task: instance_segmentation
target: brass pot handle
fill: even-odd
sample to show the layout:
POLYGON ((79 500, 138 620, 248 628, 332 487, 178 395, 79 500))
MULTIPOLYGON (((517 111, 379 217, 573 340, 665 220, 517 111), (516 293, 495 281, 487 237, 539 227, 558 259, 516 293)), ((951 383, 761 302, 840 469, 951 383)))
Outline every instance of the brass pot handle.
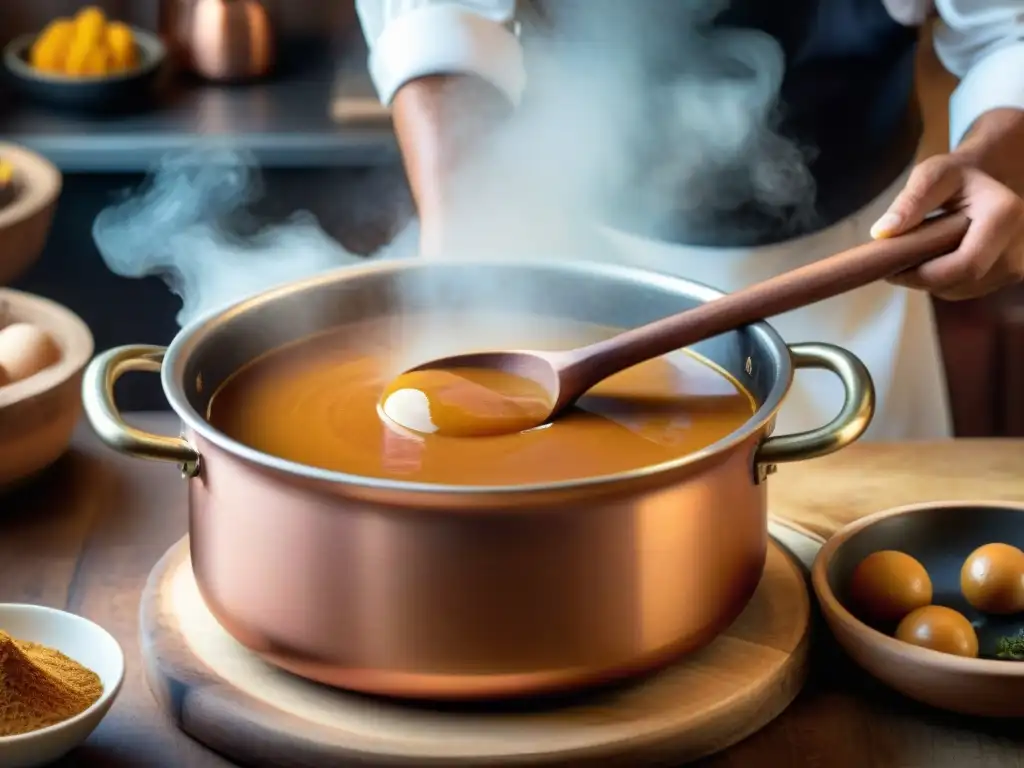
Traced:
POLYGON ((178 463, 184 477, 194 477, 199 473, 200 455, 184 438, 157 435, 145 432, 131 426, 124 421, 115 403, 114 392, 115 383, 125 373, 131 371, 159 372, 167 348, 151 345, 129 345, 115 348, 96 356, 84 370, 82 392, 84 411, 92 427, 101 440, 116 451, 135 457, 178 463))
POLYGON ((771 473, 779 463, 798 461, 830 454, 856 441, 869 426, 875 410, 875 390, 869 371, 855 355, 835 345, 817 343, 793 344, 789 348, 795 369, 811 368, 831 371, 841 379, 845 390, 845 397, 842 409, 832 421, 821 427, 804 432, 768 438, 758 448, 755 458, 759 478, 771 473))

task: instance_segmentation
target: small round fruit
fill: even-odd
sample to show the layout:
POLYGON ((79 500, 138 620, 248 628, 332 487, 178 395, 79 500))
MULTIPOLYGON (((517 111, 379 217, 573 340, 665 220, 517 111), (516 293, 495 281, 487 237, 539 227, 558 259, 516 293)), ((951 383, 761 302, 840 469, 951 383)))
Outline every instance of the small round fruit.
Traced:
POLYGON ((1005 543, 992 543, 980 547, 969 555, 961 570, 960 582, 963 596, 974 608, 985 613, 1005 615, 1024 612, 1024 551, 1005 543))
POLYGON ((850 584, 849 597, 854 613, 862 620, 870 624, 896 623, 912 611, 931 603, 933 594, 932 582, 924 566, 914 558, 902 552, 891 550, 883 550, 867 556, 854 570, 850 584))
POLYGON ((978 657, 978 640, 975 630, 966 617, 954 610, 945 606, 929 605, 915 610, 909 614, 900 622, 895 633, 896 639, 906 643, 944 653, 973 658, 978 657))

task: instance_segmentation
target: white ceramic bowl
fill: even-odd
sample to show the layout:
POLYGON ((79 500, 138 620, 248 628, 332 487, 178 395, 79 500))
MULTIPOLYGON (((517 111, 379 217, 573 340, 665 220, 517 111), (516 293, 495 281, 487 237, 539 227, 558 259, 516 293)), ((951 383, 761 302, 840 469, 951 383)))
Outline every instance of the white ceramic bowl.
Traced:
POLYGON ((121 687, 125 669, 124 655, 120 646, 111 634, 93 622, 77 615, 51 608, 24 604, 0 603, 0 628, 17 639, 36 642, 52 647, 91 669, 101 678, 104 690, 100 698, 86 710, 73 718, 49 727, 25 734, 0 738, 0 768, 29 768, 46 765, 56 760, 86 740, 111 707, 121 687))

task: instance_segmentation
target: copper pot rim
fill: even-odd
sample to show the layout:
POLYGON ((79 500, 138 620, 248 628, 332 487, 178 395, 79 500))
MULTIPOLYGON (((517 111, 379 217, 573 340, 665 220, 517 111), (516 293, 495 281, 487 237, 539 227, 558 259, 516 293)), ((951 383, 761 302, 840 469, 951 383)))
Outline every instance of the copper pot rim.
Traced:
MULTIPOLYGON (((628 473, 557 482, 502 486, 440 484, 393 481, 385 478, 354 476, 356 481, 310 478, 309 467, 299 464, 302 473, 254 462, 245 456, 239 456, 228 450, 228 456, 217 456, 217 461, 226 458, 243 463, 262 475, 272 475, 280 485, 317 495, 330 503, 339 499, 424 513, 431 512, 447 516, 463 514, 548 514, 582 508, 590 509, 599 504, 627 503, 638 494, 657 492, 701 475, 728 461, 734 452, 748 450, 751 457, 750 481, 754 482, 756 439, 750 438, 747 443, 701 457, 701 461, 677 467, 654 467, 628 473)), ((191 443, 205 456, 204 443, 197 441, 191 443)), ((322 472, 326 475, 345 475, 341 473, 322 472)), ((215 450, 226 450, 215 445, 215 450)))
POLYGON ((964 499, 920 502, 882 510, 860 519, 842 528, 830 537, 819 551, 811 567, 811 584, 828 622, 834 622, 846 633, 861 643, 920 666, 967 676, 998 677, 1024 677, 1024 666, 1019 661, 963 657, 919 647, 896 639, 860 621, 842 604, 829 583, 828 570, 836 553, 857 534, 882 521, 894 517, 932 510, 960 507, 985 507, 1019 511, 1024 515, 1024 502, 964 499))
MULTIPOLYGON (((361 276, 418 269, 430 270, 433 264, 444 264, 444 260, 429 262, 396 259, 334 270, 265 291, 226 307, 207 313, 179 332, 167 349, 161 372, 161 383, 169 404, 187 427, 215 446, 248 462, 287 475, 315 481, 379 491, 470 496, 483 495, 520 496, 586 489, 652 479, 656 476, 675 473, 736 449, 772 422, 791 386, 793 367, 787 346, 775 329, 763 321, 750 327, 763 341, 779 374, 770 394, 741 428, 700 451, 669 461, 629 471, 572 480, 514 485, 461 485, 414 482, 364 476, 325 470, 280 458, 246 446, 214 428, 189 402, 180 383, 185 362, 202 341, 228 319, 267 303, 335 281, 357 279, 361 276)), ((492 265, 553 272, 595 274, 628 283, 673 289, 680 294, 706 301, 722 296, 723 292, 701 283, 642 269, 588 261, 565 262, 536 259, 458 260, 458 264, 485 268, 492 265)))

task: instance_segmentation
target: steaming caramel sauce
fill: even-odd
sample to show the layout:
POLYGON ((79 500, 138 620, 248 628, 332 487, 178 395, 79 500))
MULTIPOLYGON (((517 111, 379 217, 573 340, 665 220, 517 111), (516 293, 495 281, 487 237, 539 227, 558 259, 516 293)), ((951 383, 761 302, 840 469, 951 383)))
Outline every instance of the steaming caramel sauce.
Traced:
MULTIPOLYGON (((278 348, 247 364, 225 381, 211 399, 207 417, 211 425, 236 441, 267 454, 313 467, 359 476, 451 485, 502 486, 565 481, 613 474, 668 462, 705 448, 739 429, 755 411, 755 400, 731 377, 698 355, 682 351, 635 366, 602 382, 556 421, 525 432, 483 437, 455 437, 409 432, 383 418, 378 409, 382 393, 402 367, 395 348, 403 340, 394 323, 381 320, 333 329, 278 348)), ((529 330, 517 335, 513 329, 527 325, 511 317, 498 323, 492 319, 475 325, 506 328, 490 348, 567 349, 612 336, 617 330, 559 319, 542 328, 530 317, 529 330)), ((433 319, 433 327, 458 329, 465 319, 446 324, 433 319)), ((417 323, 404 319, 404 328, 415 327, 417 323)))

